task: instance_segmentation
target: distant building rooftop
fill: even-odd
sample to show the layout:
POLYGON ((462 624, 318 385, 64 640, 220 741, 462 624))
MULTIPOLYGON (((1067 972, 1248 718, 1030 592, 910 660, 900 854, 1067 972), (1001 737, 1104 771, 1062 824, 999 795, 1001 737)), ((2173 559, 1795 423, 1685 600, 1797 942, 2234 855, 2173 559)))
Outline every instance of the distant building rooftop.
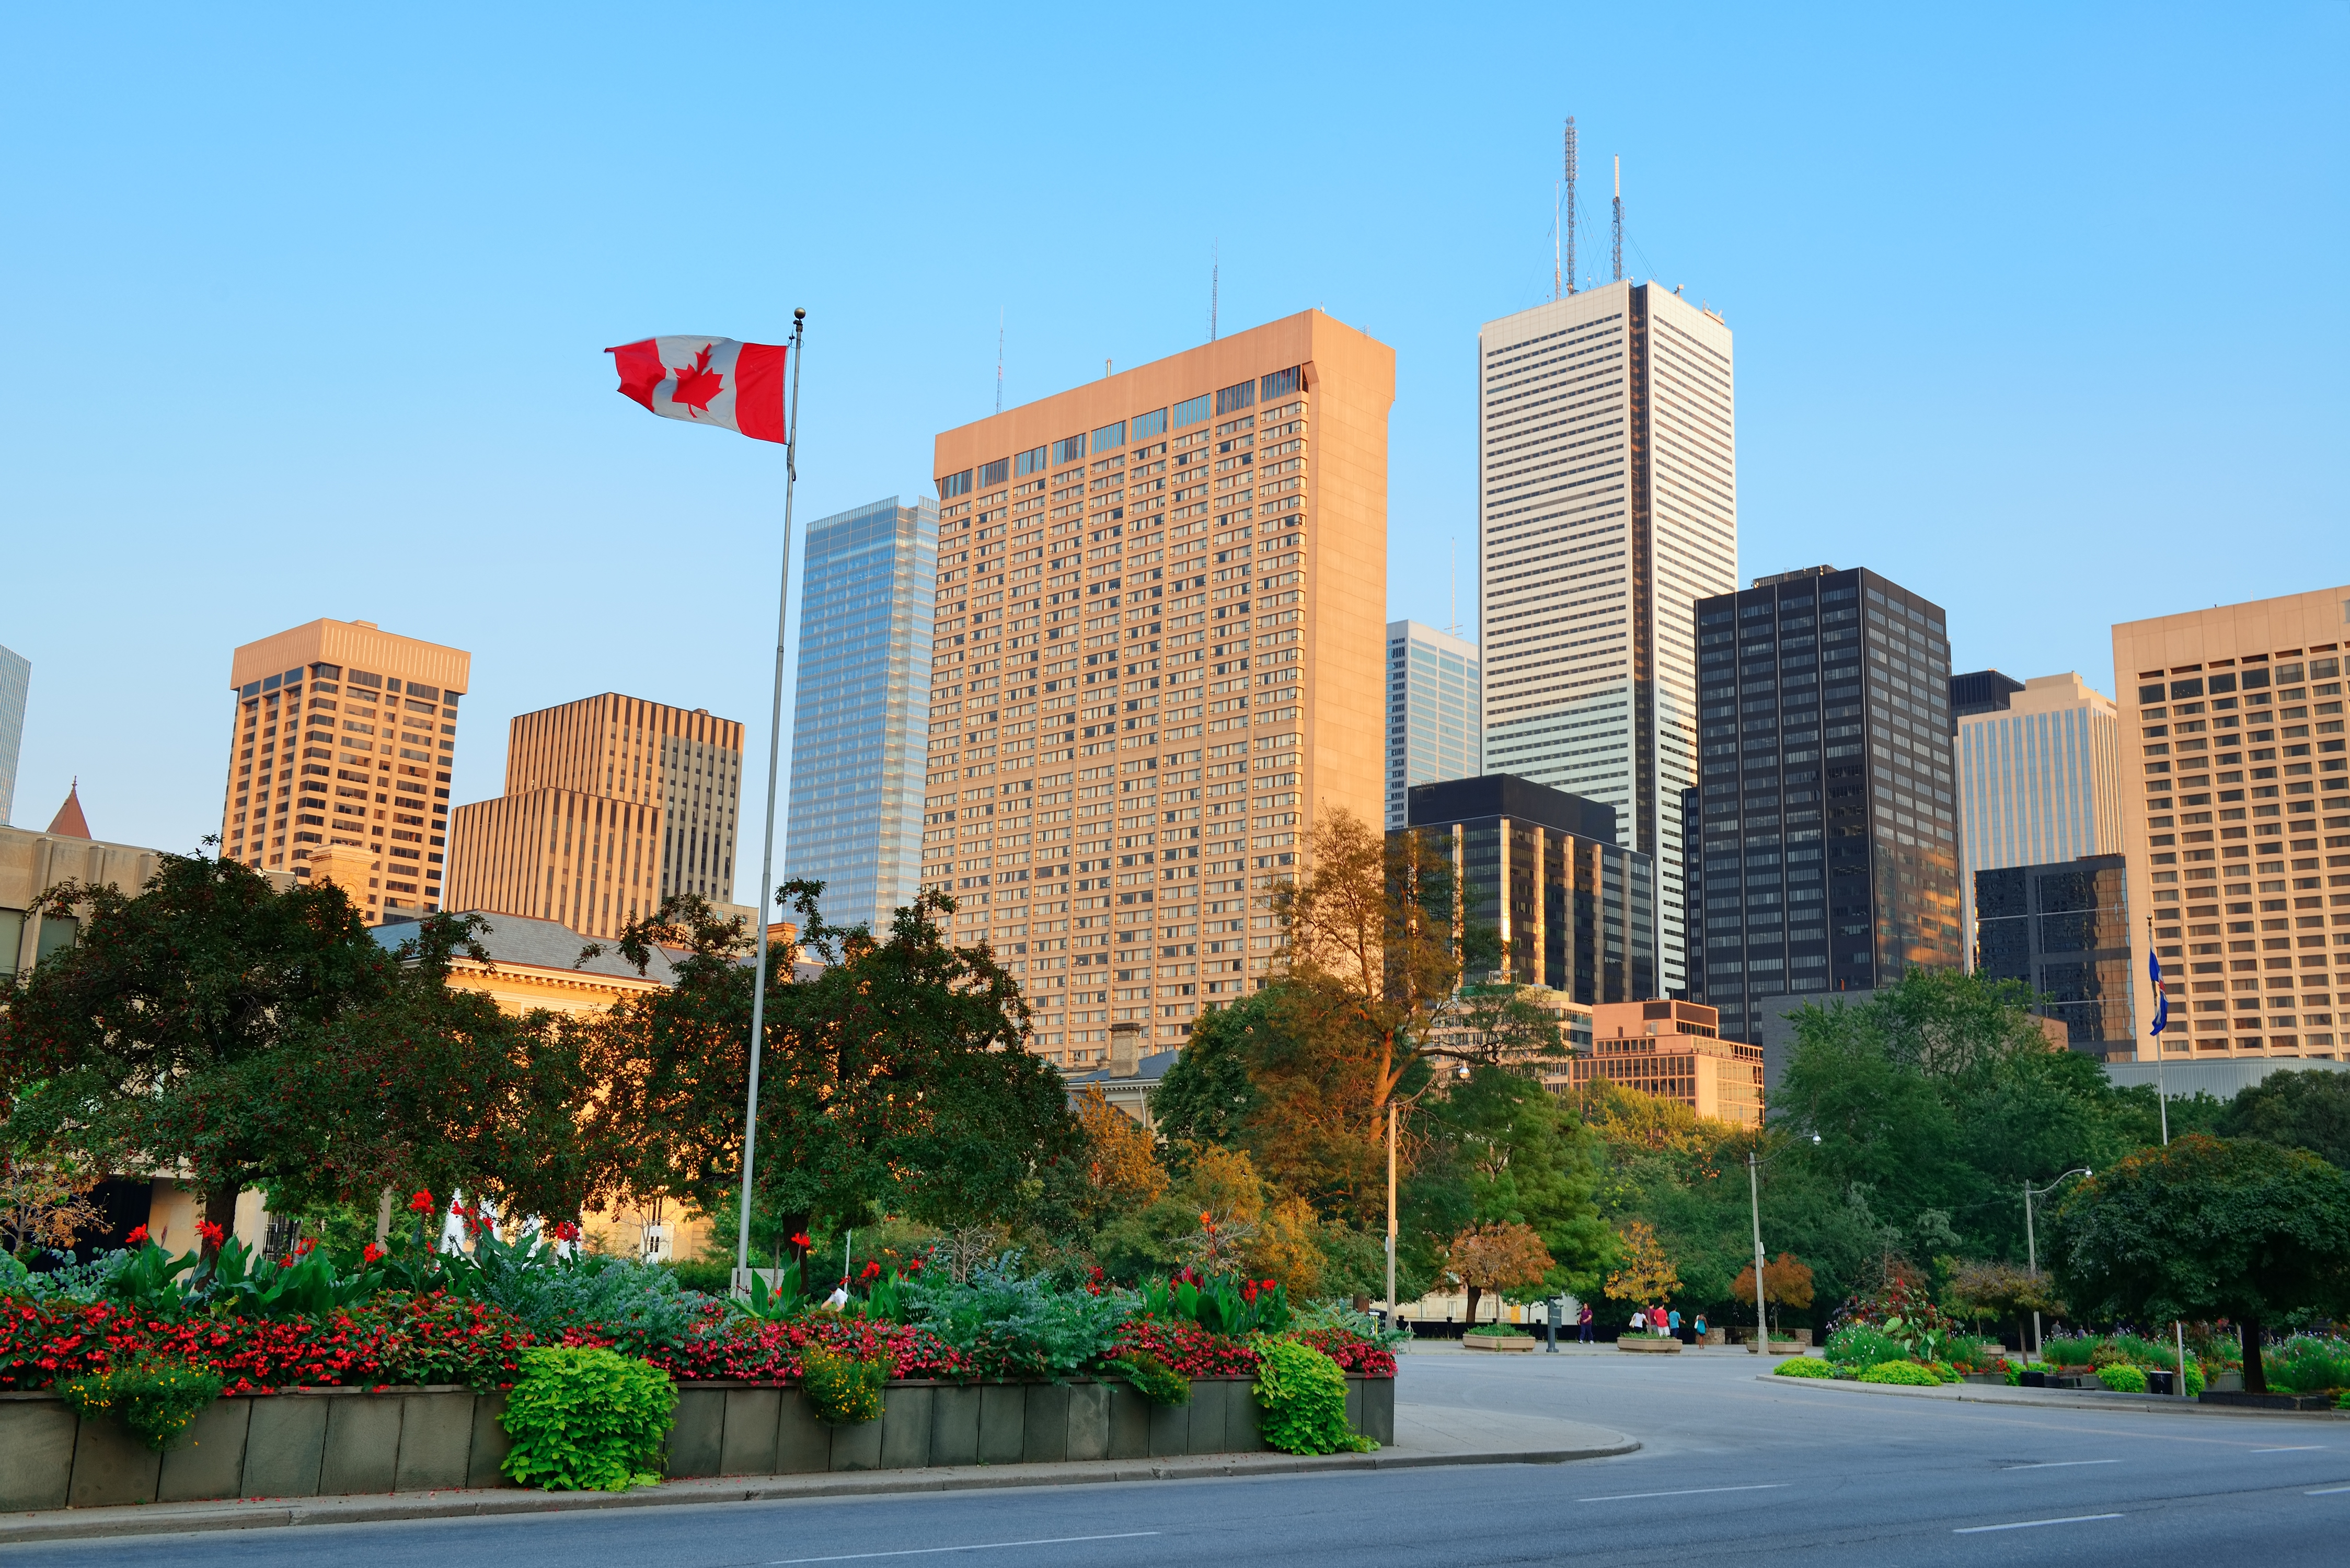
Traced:
POLYGON ((1616 814, 1613 806, 1509 774, 1491 774, 1476 777, 1412 785, 1408 795, 1408 826, 1415 827, 1506 816, 1611 845, 1617 842, 1616 814))

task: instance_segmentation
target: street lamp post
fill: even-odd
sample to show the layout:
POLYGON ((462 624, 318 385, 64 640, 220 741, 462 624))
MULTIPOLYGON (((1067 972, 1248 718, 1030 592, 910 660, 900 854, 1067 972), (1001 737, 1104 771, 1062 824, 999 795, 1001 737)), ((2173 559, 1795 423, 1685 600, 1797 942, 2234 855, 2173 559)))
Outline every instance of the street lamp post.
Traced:
MULTIPOLYGON (((1750 1205, 1754 1251, 1755 1296, 1758 1317, 1758 1330, 1751 1353, 1767 1356, 1769 1330, 1765 1304, 1765 1257, 1759 1220, 1759 1169, 1778 1155, 1758 1158, 1755 1151, 1750 1150, 1746 1158, 1750 1177, 1750 1205)), ((1815 1147, 1822 1140, 1815 1132, 1810 1140, 1815 1147)))
MULTIPOLYGON (((2027 1254, 2030 1277, 2036 1282, 2039 1277, 2036 1260, 2036 1239, 2034 1231, 2034 1199, 2054 1192, 2065 1181, 2075 1176, 2093 1176, 2091 1168, 2084 1167, 2066 1171, 2045 1187, 2034 1189, 2027 1179, 2022 1184, 2027 1223, 2027 1254)), ((2033 1354, 2038 1357, 2042 1349, 2042 1325, 2040 1310, 2035 1305, 2033 1312, 2033 1354)))

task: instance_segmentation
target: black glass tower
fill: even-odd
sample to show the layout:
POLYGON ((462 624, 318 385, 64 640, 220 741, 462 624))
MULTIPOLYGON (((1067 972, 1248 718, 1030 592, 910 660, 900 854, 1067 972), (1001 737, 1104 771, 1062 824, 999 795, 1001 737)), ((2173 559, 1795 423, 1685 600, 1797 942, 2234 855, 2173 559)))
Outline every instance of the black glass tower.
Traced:
POLYGON ((1988 977, 2021 981, 2040 999, 2033 1011, 2065 1023, 2071 1048, 2089 1054, 2135 1056, 2131 1021, 2132 975, 2124 856, 2087 856, 2067 862, 1980 870, 1975 873, 1976 971, 1988 977))
POLYGON ((1700 691, 1700 834, 1703 888, 1691 888, 1688 969, 1704 977, 1702 1000, 1721 1009, 1723 1037, 1757 1040, 1767 1018, 1819 992, 1869 991, 1915 967, 1956 967, 1963 961, 1949 702, 1950 648, 1942 608, 1870 572, 1819 567, 1758 579, 1749 590, 1700 600, 1694 612, 1700 691))

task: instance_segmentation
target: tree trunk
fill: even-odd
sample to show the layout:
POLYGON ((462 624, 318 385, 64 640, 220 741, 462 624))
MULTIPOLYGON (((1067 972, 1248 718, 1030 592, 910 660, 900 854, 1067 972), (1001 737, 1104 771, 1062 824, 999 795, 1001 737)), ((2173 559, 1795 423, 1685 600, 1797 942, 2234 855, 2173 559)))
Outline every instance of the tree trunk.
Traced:
POLYGON ((1474 1327, 1476 1323, 1482 1288, 1472 1283, 1465 1286, 1467 1303, 1466 1327, 1474 1327))
POLYGON ((2257 1318, 2246 1317, 2240 1320, 2243 1384, 2245 1392, 2265 1394, 2268 1390, 2262 1354, 2262 1324, 2257 1318))
MULTIPOLYGON (((238 1199, 241 1192, 241 1183, 233 1179, 227 1179, 206 1187, 203 1198, 203 1218, 219 1227, 224 1240, 234 1235, 238 1199)), ((208 1262, 217 1254, 218 1245, 206 1241, 202 1247, 203 1257, 208 1262)))

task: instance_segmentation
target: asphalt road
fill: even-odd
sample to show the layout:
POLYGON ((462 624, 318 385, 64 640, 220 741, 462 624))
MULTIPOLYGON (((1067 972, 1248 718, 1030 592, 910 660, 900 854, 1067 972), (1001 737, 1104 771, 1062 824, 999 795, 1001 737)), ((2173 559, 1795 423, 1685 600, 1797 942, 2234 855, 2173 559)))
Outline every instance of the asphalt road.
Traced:
POLYGON ((1748 1357, 1725 1353, 1677 1357, 1407 1355, 1399 1395, 1408 1401, 1565 1417, 1633 1432, 1647 1447, 1625 1459, 1547 1467, 1471 1467, 1319 1477, 1141 1483, 869 1499, 685 1507, 29 1545, 0 1551, 10 1561, 81 1565, 363 1563, 389 1568, 544 1568, 654 1563, 695 1568, 819 1563, 1038 1565, 1050 1568, 1241 1562, 1357 1568, 1502 1563, 2126 1563, 2137 1568, 2257 1561, 2265 1568, 2350 1562, 2350 1423, 1968 1405, 1759 1384, 1748 1357))

